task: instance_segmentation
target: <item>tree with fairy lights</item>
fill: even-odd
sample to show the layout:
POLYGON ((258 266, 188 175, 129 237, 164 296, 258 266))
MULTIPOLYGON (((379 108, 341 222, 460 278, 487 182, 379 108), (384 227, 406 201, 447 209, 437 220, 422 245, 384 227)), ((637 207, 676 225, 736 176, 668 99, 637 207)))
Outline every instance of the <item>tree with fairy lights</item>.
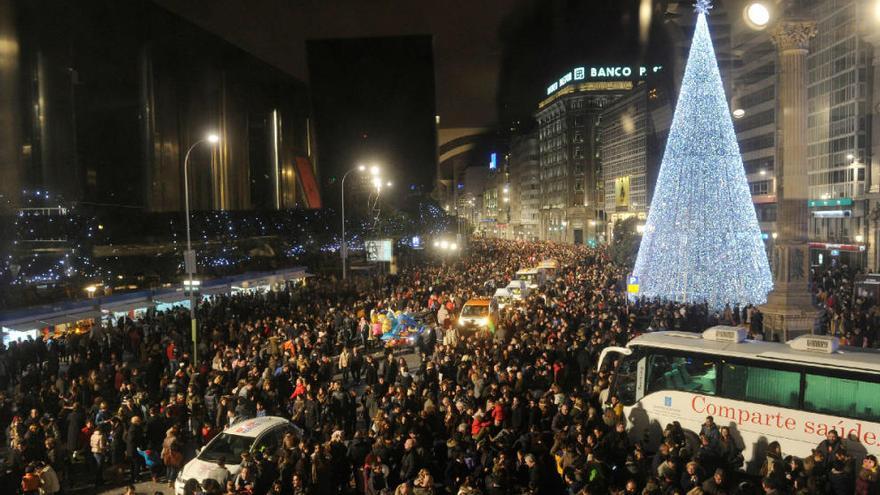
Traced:
POLYGON ((679 96, 633 274, 638 277, 639 296, 680 302, 707 303, 711 309, 721 309, 726 304, 762 304, 772 288, 772 278, 735 134, 706 20, 711 5, 709 0, 698 0, 696 7, 698 18, 679 96))

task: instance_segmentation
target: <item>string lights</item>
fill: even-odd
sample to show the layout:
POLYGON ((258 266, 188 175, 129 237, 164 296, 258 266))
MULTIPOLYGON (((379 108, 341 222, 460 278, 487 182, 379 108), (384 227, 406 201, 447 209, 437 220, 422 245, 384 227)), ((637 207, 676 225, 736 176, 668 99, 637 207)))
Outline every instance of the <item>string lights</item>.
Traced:
POLYGON ((706 302, 713 309, 721 309, 726 304, 762 304, 772 287, 772 279, 720 75, 705 16, 710 3, 702 0, 697 3, 698 19, 673 120, 633 274, 638 277, 639 296, 684 302, 706 302))

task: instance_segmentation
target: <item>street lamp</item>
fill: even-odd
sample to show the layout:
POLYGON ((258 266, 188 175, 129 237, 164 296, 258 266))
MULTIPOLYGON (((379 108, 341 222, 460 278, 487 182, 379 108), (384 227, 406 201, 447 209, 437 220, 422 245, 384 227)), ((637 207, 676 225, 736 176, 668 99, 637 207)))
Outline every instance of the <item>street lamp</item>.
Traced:
POLYGON ((191 234, 189 200, 188 173, 188 165, 191 152, 200 144, 206 142, 212 145, 219 143, 220 137, 215 133, 209 133, 202 139, 197 141, 190 146, 185 155, 184 166, 185 219, 186 223, 186 229, 187 249, 184 256, 185 268, 189 285, 191 328, 191 336, 193 344, 193 362, 194 366, 198 366, 197 353, 197 328, 195 295, 193 290, 194 284, 194 275, 196 271, 196 257, 191 244, 191 234))
POLYGON ((756 1, 748 4, 743 11, 743 15, 746 22, 752 29, 761 30, 765 28, 769 25, 771 16, 771 10, 765 2, 756 1))
MULTIPOLYGON (((345 238, 345 201, 344 197, 345 191, 344 187, 345 183, 345 180, 349 174, 356 171, 361 172, 366 171, 367 167, 364 165, 359 165, 346 172, 343 176, 341 183, 341 243, 340 250, 342 261, 342 276, 343 280, 347 280, 347 246, 345 238)), ((374 185, 382 169, 373 164, 369 169, 372 176, 374 176, 374 185)))

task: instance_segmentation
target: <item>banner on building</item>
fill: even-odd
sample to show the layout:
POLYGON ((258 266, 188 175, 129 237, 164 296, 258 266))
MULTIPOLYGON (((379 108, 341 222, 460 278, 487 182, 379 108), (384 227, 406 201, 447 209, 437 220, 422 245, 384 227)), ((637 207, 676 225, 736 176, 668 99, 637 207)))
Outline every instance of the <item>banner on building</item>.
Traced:
POLYGON ((630 176, 626 176, 622 177, 615 178, 615 203, 617 207, 628 207, 630 203, 630 176))

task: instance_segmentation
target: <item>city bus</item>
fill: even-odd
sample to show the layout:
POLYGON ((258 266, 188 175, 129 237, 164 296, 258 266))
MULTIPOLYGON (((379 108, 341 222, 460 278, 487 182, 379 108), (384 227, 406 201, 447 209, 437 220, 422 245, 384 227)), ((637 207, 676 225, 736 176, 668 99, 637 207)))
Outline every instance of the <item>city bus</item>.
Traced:
POLYGON ((605 365, 616 366, 609 397, 615 396, 621 401, 632 441, 643 441, 650 450, 656 449, 662 440, 662 428, 678 420, 693 443, 707 416, 712 416, 719 427, 727 426, 743 452, 747 472, 757 472, 763 462, 767 445, 774 440, 779 441, 784 454, 804 458, 824 439, 828 430, 835 429, 847 445, 849 453, 858 458, 868 454, 880 455, 880 351, 841 346, 835 337, 805 335, 784 343, 747 340, 745 328, 717 326, 700 333, 674 332, 655 332, 636 337, 624 347, 610 347, 603 350, 598 365, 601 371, 605 365))

